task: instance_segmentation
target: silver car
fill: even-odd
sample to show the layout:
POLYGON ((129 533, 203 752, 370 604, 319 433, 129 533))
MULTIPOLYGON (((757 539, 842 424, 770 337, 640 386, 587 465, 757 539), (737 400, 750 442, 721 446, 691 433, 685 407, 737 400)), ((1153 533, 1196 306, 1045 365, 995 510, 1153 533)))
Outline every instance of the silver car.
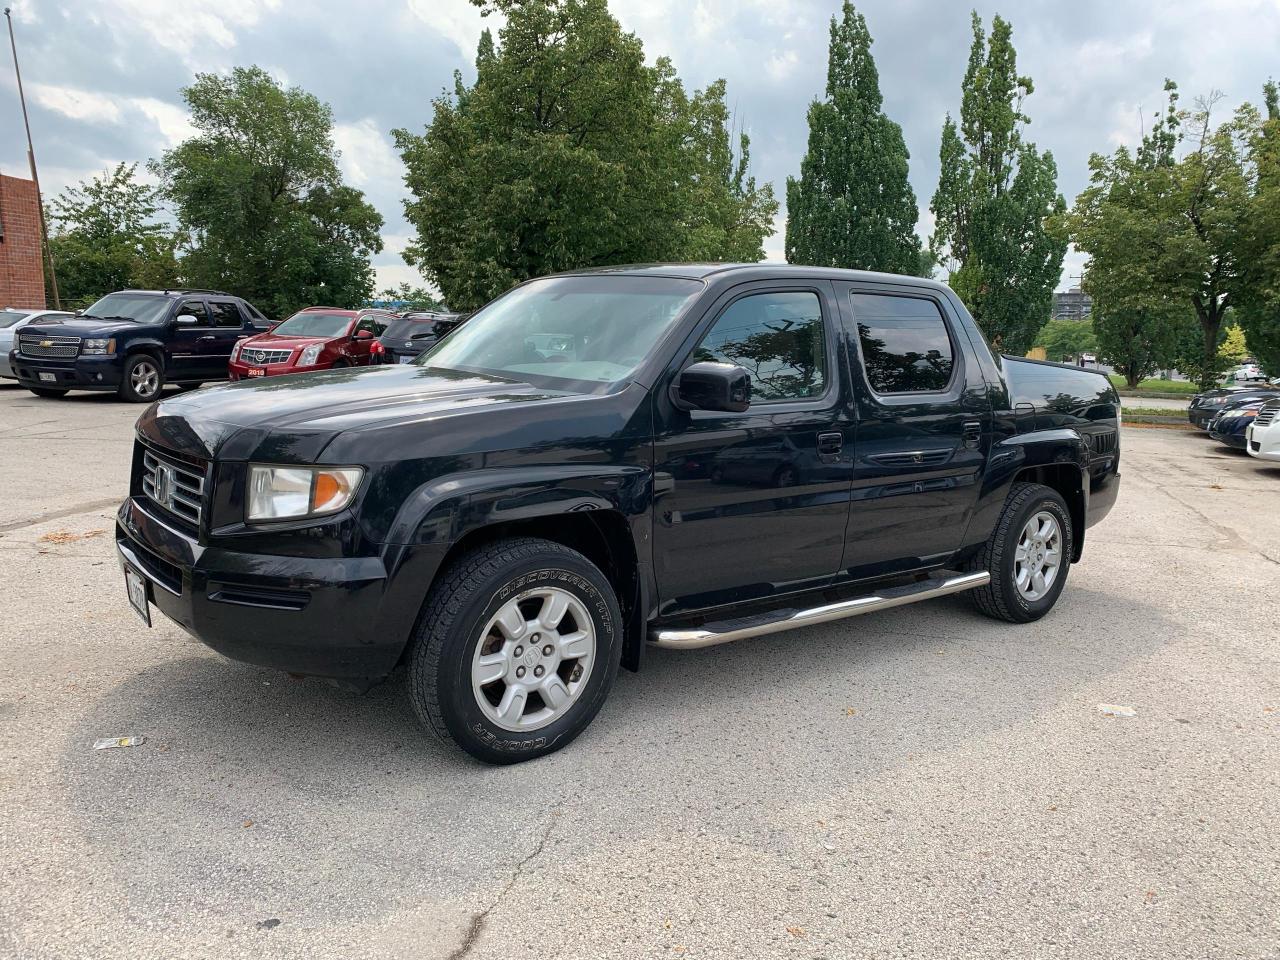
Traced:
POLYGON ((0 378, 17 379, 9 363, 9 354, 13 347, 16 330, 35 320, 70 318, 74 315, 66 311, 22 309, 8 307, 0 310, 0 378))

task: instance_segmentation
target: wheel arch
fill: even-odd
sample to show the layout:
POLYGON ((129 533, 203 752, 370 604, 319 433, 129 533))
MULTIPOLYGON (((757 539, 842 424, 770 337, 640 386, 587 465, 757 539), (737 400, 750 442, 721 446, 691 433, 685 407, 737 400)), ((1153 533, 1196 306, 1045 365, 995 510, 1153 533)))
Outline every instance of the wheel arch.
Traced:
POLYGON ((1088 488, 1084 472, 1077 463, 1057 462, 1024 467, 1015 475, 1014 482, 1028 482, 1040 484, 1056 491, 1062 496, 1067 505, 1072 525, 1073 545, 1071 561, 1076 562, 1081 558, 1085 533, 1087 510, 1088 488))

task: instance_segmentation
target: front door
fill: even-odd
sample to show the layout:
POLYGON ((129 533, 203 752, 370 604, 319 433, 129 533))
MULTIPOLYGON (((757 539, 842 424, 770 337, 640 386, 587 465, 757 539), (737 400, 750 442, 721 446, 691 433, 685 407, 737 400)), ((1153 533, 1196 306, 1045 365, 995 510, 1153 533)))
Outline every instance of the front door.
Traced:
POLYGON ((842 571, 856 579, 940 564, 960 547, 977 499, 989 444, 991 411, 986 382, 976 362, 965 363, 964 336, 946 300, 924 290, 834 283, 845 324, 849 361, 859 403, 853 489, 842 571))
POLYGON ((209 379, 215 377, 213 356, 216 342, 215 328, 208 308, 203 298, 188 298, 181 301, 174 314, 175 322, 172 332, 166 378, 169 382, 209 379), (196 324, 176 324, 176 318, 185 316, 196 318, 196 324))
POLYGON ((836 312, 829 283, 822 281, 748 283, 726 294, 707 312, 694 345, 655 391, 655 488, 657 493, 654 556, 663 616, 769 596, 828 583, 840 564, 852 471, 853 426, 842 401, 847 378, 836 358, 836 312), (667 386, 682 367, 706 359, 743 365, 752 375, 752 404, 745 414, 679 410, 667 400, 667 386))

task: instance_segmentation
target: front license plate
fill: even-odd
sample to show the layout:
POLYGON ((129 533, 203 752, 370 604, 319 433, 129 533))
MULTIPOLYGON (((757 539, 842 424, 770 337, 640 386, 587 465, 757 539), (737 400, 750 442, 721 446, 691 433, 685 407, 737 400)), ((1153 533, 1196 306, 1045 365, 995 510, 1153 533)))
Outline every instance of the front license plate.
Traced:
POLYGON ((39 372, 38 377, 41 382, 56 382, 56 376, 54 373, 46 372, 39 372))
POLYGON ((247 375, 250 377, 262 377, 266 375, 266 370, 263 368, 249 368, 247 375))
POLYGON ((400 356, 398 363, 403 364, 411 363, 416 357, 410 356, 400 356))
POLYGON ((151 628, 148 597, 148 584, 145 578, 131 567, 125 566, 125 574, 127 593, 130 604, 147 626, 151 628))

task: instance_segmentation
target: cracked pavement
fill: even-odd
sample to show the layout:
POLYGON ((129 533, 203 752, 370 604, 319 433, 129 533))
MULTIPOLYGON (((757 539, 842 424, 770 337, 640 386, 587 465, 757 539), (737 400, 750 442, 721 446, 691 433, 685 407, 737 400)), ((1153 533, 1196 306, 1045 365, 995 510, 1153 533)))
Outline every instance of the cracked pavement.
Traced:
POLYGON ((0 630, 0 958, 502 958, 768 957, 1131 958, 1275 957, 1280 934, 1280 833, 1274 827, 1280 764, 1280 634, 1276 613, 1280 471, 1185 430, 1124 429, 1122 498, 1108 520, 1091 530, 1058 609, 1041 623, 1019 628, 981 618, 958 597, 698 652, 651 651, 642 674, 623 673, 596 722, 566 751, 510 769, 481 767, 418 729, 397 680, 361 696, 223 660, 159 617, 147 632, 128 609, 109 529, 127 478, 132 423, 142 408, 87 394, 52 402, 0 385, 0 555, 6 591, 0 630), (94 752, 98 737, 146 736, 141 747, 94 752), (1100 702, 1134 707, 1133 719, 1103 717, 1100 702))

